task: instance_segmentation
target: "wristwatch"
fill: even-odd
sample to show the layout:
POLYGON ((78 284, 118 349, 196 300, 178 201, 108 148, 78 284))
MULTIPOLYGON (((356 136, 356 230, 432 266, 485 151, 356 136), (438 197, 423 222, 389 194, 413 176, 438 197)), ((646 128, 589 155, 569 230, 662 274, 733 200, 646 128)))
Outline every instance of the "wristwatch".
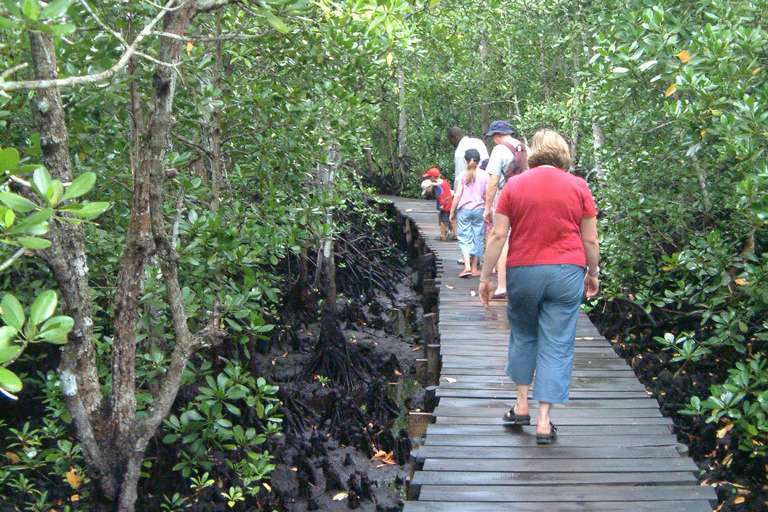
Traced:
POLYGON ((597 267, 593 273, 587 266, 587 274, 590 276, 596 276, 599 274, 600 270, 600 266, 597 266, 597 267))

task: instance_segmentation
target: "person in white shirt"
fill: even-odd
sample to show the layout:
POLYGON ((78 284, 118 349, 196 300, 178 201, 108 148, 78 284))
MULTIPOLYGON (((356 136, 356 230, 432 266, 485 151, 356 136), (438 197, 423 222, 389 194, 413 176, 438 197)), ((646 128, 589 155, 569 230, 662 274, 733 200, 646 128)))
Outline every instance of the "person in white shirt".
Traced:
MULTIPOLYGON (((481 157, 480 161, 488 158, 489 154, 484 142, 480 139, 466 136, 462 129, 456 126, 447 129, 447 137, 449 141, 455 148, 454 157, 454 162, 455 166, 454 173, 454 190, 458 190, 458 177, 466 170, 467 164, 464 157, 468 149, 476 149, 479 153, 481 157)), ((454 234, 457 228, 454 221, 451 223, 454 234)))
POLYGON ((454 126, 447 130, 447 137, 449 141, 455 148, 454 156, 455 172, 454 179, 458 178, 461 173, 466 170, 466 165, 465 155, 468 149, 476 149, 480 155, 480 161, 490 157, 484 142, 480 139, 466 136, 461 128, 454 126))
MULTIPOLYGON (((504 174, 510 164, 514 162, 515 156, 505 143, 518 147, 523 144, 515 138, 515 132, 506 121, 498 120, 492 122, 486 135, 491 137, 495 145, 492 151, 486 170, 490 176, 486 190, 486 201, 484 215, 485 221, 492 221, 499 193, 504 185, 504 174)), ((506 261, 508 245, 505 243, 498 262, 486 262, 494 264, 497 271, 497 286, 492 298, 497 299, 506 299, 506 261)))

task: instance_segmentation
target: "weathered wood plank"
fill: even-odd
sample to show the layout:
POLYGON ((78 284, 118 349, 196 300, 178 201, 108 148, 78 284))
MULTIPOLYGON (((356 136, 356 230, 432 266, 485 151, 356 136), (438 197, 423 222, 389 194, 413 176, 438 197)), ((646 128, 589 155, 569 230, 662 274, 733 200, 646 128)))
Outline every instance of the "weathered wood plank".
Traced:
MULTIPOLYGON (((618 435, 631 436, 654 435, 665 435, 670 434, 671 430, 667 424, 619 425, 566 425, 560 424, 564 427, 560 429, 560 436, 613 436, 618 435)), ((447 435, 458 436, 474 436, 507 435, 509 431, 521 428, 527 433, 533 432, 534 426, 515 427, 499 423, 498 425, 478 425, 436 424, 430 427, 430 436, 443 436, 447 435)), ((534 417, 532 423, 536 423, 534 417)))
POLYGON ((422 487, 420 499, 447 501, 514 502, 518 501, 531 502, 564 503, 583 502, 594 503, 598 502, 629 501, 640 502, 702 500, 711 495, 711 489, 691 485, 683 486, 574 486, 566 485, 558 486, 555 492, 543 492, 541 488, 533 487, 505 486, 468 486, 431 485, 422 487))
POLYGON ((403 512, 608 512, 666 512, 670 511, 679 512, 711 512, 713 507, 708 500, 690 500, 685 502, 675 501, 659 501, 642 503, 617 501, 612 502, 572 503, 558 503, 555 508, 552 503, 515 502, 514 504, 484 503, 474 501, 468 502, 458 502, 410 501, 405 503, 403 512))
POLYGON ((566 459, 583 458, 587 459, 640 458, 653 458, 658 457, 667 458, 680 455, 674 446, 648 447, 627 447, 622 449, 620 455, 615 448, 607 447, 583 447, 561 446, 553 443, 552 445, 540 445, 529 447, 452 447, 447 449, 443 446, 424 445, 418 448, 418 459, 439 458, 459 458, 463 457, 472 458, 505 459, 566 459))
POLYGON ((666 458, 661 457, 651 458, 615 458, 607 459, 591 458, 571 459, 567 458, 549 459, 503 459, 457 458, 431 458, 425 461, 424 471, 458 471, 469 472, 476 471, 487 472, 500 471, 523 472, 557 472, 580 471, 597 473, 646 472, 656 473, 670 471, 681 471, 696 472, 698 469, 695 463, 689 458, 675 456, 666 458))
POLYGON ((636 485, 663 484, 667 485, 688 484, 698 484, 698 480, 692 472, 613 472, 609 473, 580 471, 568 472, 529 472, 524 470, 519 472, 476 472, 454 471, 424 471, 417 472, 411 484, 416 485, 448 485, 475 486, 510 485, 514 486, 569 485, 598 485, 631 484, 636 485))
MULTIPOLYGON (((565 427, 560 427, 557 437, 550 446, 586 448, 593 447, 611 447, 618 458, 625 447, 639 447, 676 446, 678 442, 675 436, 668 433, 651 435, 565 435, 565 427)), ((515 428, 510 427, 510 433, 506 435, 475 435, 471 436, 459 435, 438 435, 430 432, 423 446, 470 447, 534 447, 536 443, 535 427, 526 429, 519 427, 515 428)))

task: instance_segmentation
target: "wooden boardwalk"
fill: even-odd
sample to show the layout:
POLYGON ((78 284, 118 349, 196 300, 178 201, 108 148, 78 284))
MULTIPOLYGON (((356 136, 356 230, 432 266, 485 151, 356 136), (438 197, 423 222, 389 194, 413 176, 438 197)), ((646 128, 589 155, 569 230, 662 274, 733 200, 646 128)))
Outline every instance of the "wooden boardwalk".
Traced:
POLYGON ((504 372, 507 356, 508 327, 505 301, 493 301, 490 310, 485 310, 475 294, 479 278, 459 279, 459 243, 436 241, 439 231, 434 200, 390 198, 401 214, 417 223, 419 232, 435 256, 439 297, 438 324, 441 368, 432 423, 428 425, 425 441, 417 450, 417 470, 413 477, 404 512, 569 511, 712 511, 718 501, 713 487, 699 485, 696 464, 686 455, 687 449, 677 441, 671 420, 661 416, 657 401, 649 396, 632 371, 582 313, 579 320, 570 404, 552 407, 552 422, 559 427, 557 439, 550 445, 535 444, 536 402, 531 401, 532 426, 508 427, 500 419, 515 400, 515 388, 504 372))

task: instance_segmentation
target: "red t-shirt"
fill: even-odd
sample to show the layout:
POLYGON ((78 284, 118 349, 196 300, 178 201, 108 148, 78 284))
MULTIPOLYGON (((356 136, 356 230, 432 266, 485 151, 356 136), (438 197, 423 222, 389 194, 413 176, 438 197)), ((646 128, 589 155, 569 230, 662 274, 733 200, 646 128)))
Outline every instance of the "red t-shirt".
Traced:
POLYGON ((553 264, 565 264, 586 265, 586 258, 580 234, 581 219, 596 216, 596 209, 593 197, 585 180, 552 166, 539 166, 511 178, 502 189, 496 212, 509 218, 511 225, 508 256, 506 262, 507 267, 553 264))

